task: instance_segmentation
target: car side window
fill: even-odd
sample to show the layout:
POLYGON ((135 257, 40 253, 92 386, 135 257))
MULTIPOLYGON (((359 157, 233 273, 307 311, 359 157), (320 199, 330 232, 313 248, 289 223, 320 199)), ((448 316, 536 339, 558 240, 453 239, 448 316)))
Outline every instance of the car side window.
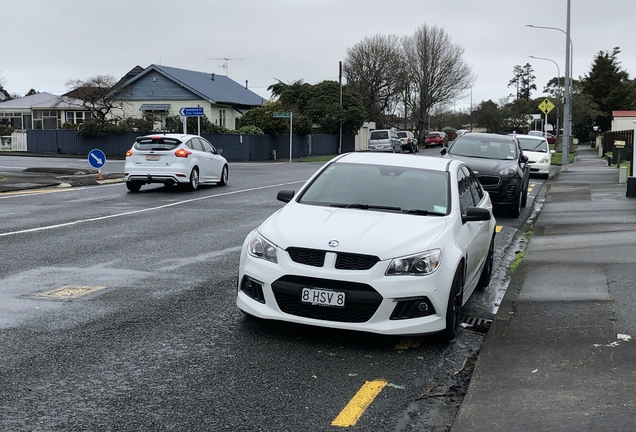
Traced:
POLYGON ((203 147, 204 151, 211 153, 215 153, 215 148, 206 140, 202 138, 200 138, 200 141, 203 147))
POLYGON ((474 205, 474 201, 470 189, 469 181, 463 170, 460 168, 458 171, 458 191, 459 195, 460 207, 462 215, 466 213, 467 208, 474 205))
POLYGON ((469 183, 469 187, 473 198, 474 205, 478 205, 482 200, 485 192, 484 192, 482 187, 480 183, 472 171, 466 167, 462 167, 465 173, 467 179, 469 183))
POLYGON ((198 151, 203 151, 203 148, 198 138, 193 138, 188 142, 192 144, 188 146, 191 148, 198 151))

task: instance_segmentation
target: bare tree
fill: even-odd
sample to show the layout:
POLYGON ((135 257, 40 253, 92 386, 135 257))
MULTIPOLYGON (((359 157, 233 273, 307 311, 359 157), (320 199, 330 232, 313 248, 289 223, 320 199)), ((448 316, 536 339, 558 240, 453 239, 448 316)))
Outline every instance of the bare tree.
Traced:
POLYGON ((383 127, 388 115, 393 113, 401 99, 406 76, 403 69, 400 40, 396 35, 377 35, 367 38, 348 49, 343 64, 343 73, 350 89, 361 96, 362 101, 371 121, 375 121, 379 127, 383 127))
POLYGON ((108 75, 99 75, 83 80, 77 79, 68 81, 66 85, 70 90, 60 98, 65 102, 69 104, 84 108, 90 111, 94 118, 105 120, 107 116, 119 110, 123 111, 127 103, 125 100, 128 89, 117 85, 118 81, 113 77, 108 75))
POLYGON ((410 101, 412 117, 420 133, 425 129, 431 109, 435 105, 448 103, 457 98, 472 85, 476 78, 472 72, 471 67, 466 64, 463 58, 464 49, 458 45, 453 44, 449 36, 441 27, 421 25, 412 36, 403 38, 403 49, 411 90, 411 96, 410 101))

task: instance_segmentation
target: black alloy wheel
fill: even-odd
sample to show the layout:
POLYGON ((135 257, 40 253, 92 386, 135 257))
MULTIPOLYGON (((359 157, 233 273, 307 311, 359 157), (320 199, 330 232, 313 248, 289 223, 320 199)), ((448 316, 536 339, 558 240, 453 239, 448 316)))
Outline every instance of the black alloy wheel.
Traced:
POLYGON ((477 284, 477 288, 480 289, 486 288, 490 283, 492 275, 494 260, 494 255, 495 239, 493 233, 486 260, 479 280, 477 284))
POLYGON ((458 268, 454 277, 449 295, 446 313, 446 328, 443 330, 441 335, 443 339, 448 340, 455 339, 458 334, 460 326, 463 306, 464 273, 463 263, 458 268))

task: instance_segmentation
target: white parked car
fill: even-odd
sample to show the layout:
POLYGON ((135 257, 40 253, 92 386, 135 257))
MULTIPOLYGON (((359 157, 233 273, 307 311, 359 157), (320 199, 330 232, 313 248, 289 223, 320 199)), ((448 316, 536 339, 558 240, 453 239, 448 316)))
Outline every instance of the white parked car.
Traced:
POLYGON ((253 317, 326 327, 363 331, 389 335, 423 334, 441 332, 445 338, 452 339, 458 332, 463 306, 475 289, 489 285, 492 270, 495 226, 490 199, 469 167, 460 161, 425 156, 416 158, 403 154, 364 153, 346 153, 324 165, 297 191, 279 191, 278 200, 288 203, 247 236, 240 255, 237 301, 238 308, 253 317))
POLYGON ((217 149, 205 139, 197 135, 177 134, 165 134, 161 133, 138 137, 131 149, 127 151, 125 165, 125 179, 128 190, 138 192, 143 184, 162 183, 168 186, 176 184, 186 186, 191 190, 196 190, 200 184, 213 184, 226 185, 228 181, 229 169, 226 159, 220 155, 223 150, 217 149))
POLYGON ((369 151, 388 152, 401 152, 401 142, 395 130, 393 129, 384 129, 380 130, 374 130, 370 132, 368 147, 369 151))
POLYGON ((527 135, 521 135, 517 134, 516 136, 524 155, 528 157, 528 162, 530 169, 530 175, 535 174, 547 178, 549 174, 552 154, 554 154, 556 150, 550 150, 547 140, 543 136, 527 135))

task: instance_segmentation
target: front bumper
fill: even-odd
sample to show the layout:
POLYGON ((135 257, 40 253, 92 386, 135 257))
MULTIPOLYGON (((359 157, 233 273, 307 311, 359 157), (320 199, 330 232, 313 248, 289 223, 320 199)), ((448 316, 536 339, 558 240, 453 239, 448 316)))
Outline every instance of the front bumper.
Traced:
POLYGON ((517 197, 524 191, 519 190, 522 186, 522 180, 516 177, 491 175, 478 175, 478 178, 484 189, 490 194, 491 201, 494 206, 507 206, 514 205, 517 197))
POLYGON ((445 314, 454 271, 442 266, 435 273, 425 276, 384 276, 389 261, 380 261, 368 270, 338 270, 327 265, 321 268, 295 263, 285 251, 279 251, 277 264, 251 257, 243 248, 240 263, 236 305, 243 311, 258 318, 277 320, 322 327, 369 332, 388 335, 424 334, 437 332, 445 329, 445 314), (302 288, 313 288, 345 293, 345 307, 341 308, 302 303, 300 298, 302 288), (404 311, 423 302, 429 306, 426 316, 411 317, 404 311), (258 284, 258 290, 247 293, 241 284, 246 280, 258 284))

